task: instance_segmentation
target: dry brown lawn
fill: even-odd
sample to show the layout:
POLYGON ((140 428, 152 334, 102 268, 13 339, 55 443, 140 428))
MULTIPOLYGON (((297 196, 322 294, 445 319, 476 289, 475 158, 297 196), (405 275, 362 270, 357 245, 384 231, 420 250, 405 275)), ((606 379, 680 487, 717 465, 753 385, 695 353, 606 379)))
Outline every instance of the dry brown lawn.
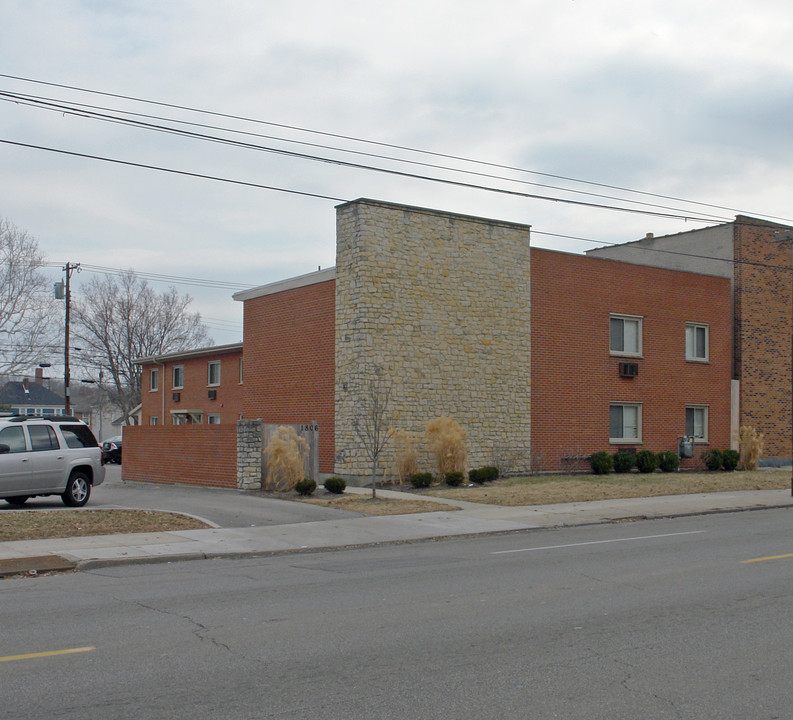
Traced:
POLYGON ((351 495, 337 496, 332 496, 309 497, 302 501, 323 506, 374 515, 412 514, 416 513, 459 510, 459 508, 442 503, 434 502, 430 500, 414 499, 373 498, 360 495, 351 495))
POLYGON ((640 474, 580 475, 539 476, 505 479, 481 486, 452 488, 443 486, 434 486, 420 494, 450 499, 508 506, 517 506, 589 501, 605 499, 703 493, 744 490, 789 488, 791 483, 791 470, 758 470, 758 471, 667 473, 640 474))
POLYGON ((192 517, 171 513, 143 510, 120 510, 116 509, 100 510, 41 510, 35 509, 13 510, 8 509, 0 513, 0 541, 47 539, 122 533, 135 533, 201 529, 210 527, 205 523, 192 517))

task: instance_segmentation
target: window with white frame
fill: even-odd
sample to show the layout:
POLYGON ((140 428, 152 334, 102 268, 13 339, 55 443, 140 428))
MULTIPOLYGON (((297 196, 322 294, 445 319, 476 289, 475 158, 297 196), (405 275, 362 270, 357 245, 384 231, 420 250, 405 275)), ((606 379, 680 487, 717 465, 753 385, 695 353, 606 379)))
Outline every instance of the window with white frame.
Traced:
POLYGON ((173 366, 173 389, 182 389, 184 386, 184 366, 173 366))
POLYGON ((239 384, 243 384, 243 358, 239 358, 239 384))
POLYGON ((207 415, 207 424, 220 424, 220 415, 218 414, 211 414, 207 415))
POLYGON ((694 437, 695 441, 703 442, 707 442, 708 438, 708 406, 688 406, 686 409, 686 435, 694 437))
POLYGON ((208 364, 208 386, 220 386, 221 369, 221 365, 220 361, 210 361, 208 364))
POLYGON ((629 356, 642 356, 642 318, 637 316, 610 315, 610 351, 612 355, 629 356))
POLYGON ((707 324, 687 323, 685 330, 686 360, 691 361, 707 362, 709 358, 709 328, 707 324))
POLYGON ((155 426, 158 425, 158 416, 150 416, 150 424, 151 426, 155 426))
POLYGON ((202 424, 203 420, 203 412, 196 410, 187 410, 185 411, 171 411, 172 421, 172 425, 183 425, 202 424))
POLYGON ((150 392, 158 391, 159 387, 159 368, 152 368, 150 371, 150 392))
POLYGON ((642 405, 637 403, 611 403, 610 408, 610 424, 609 435, 611 443, 640 443, 642 435, 642 405))

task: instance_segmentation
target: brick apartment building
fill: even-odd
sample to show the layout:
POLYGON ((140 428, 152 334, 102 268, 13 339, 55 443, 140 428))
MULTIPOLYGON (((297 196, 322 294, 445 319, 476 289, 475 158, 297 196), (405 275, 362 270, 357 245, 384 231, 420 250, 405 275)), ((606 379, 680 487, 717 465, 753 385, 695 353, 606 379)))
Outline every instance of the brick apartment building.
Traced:
POLYGON ((769 463, 788 463, 793 455, 791 444, 792 415, 791 374, 793 302, 791 276, 791 254, 793 250, 793 227, 740 215, 733 222, 677 234, 655 237, 650 234, 639 241, 587 251, 589 257, 611 258, 631 263, 676 269, 683 269, 729 279, 732 289, 731 317, 732 333, 734 425, 750 425, 765 435, 764 459, 769 463))
MULTIPOLYGON (((392 381, 393 425, 420 434, 425 421, 444 415, 453 416, 468 432, 468 466, 473 467, 508 457, 513 472, 575 469, 591 452, 628 447, 675 451, 679 435, 696 434, 699 448, 729 446, 734 417, 731 412, 732 334, 730 278, 529 248, 529 226, 362 199, 337 208, 337 267, 236 294, 244 309, 244 339, 241 345, 144 360, 143 425, 124 438, 126 446, 149 443, 159 429, 150 425, 188 421, 193 428, 171 428, 169 442, 189 454, 190 436, 204 448, 208 436, 188 435, 209 421, 211 403, 224 398, 219 428, 234 428, 238 417, 273 423, 317 423, 320 428, 319 472, 365 481, 371 469, 352 431, 352 422, 361 409, 363 380, 374 368, 392 381), (227 393, 225 364, 215 401, 209 400, 209 364, 220 357, 245 369, 232 392, 227 393), (146 378, 156 369, 168 381, 181 364, 184 384, 146 392, 146 378)), ((125 446, 125 475, 145 476, 143 453, 132 462, 125 446)), ((233 469, 212 471, 232 486, 233 469)), ((380 468, 388 475, 392 459, 386 450, 380 468)), ((232 465, 233 448, 224 446, 222 453, 232 465)), ((216 438, 218 442, 232 443, 232 432, 216 438)), ((192 481, 176 462, 182 480, 192 481)), ((205 482, 198 467, 194 482, 205 482)))

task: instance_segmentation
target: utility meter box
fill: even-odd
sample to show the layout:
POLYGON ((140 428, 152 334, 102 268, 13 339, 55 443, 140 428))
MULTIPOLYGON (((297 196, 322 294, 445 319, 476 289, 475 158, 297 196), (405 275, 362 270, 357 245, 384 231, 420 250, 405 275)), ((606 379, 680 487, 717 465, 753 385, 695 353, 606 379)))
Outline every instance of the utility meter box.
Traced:
POLYGON ((681 458, 690 458, 694 456, 694 436, 681 436, 678 440, 678 453, 681 458))

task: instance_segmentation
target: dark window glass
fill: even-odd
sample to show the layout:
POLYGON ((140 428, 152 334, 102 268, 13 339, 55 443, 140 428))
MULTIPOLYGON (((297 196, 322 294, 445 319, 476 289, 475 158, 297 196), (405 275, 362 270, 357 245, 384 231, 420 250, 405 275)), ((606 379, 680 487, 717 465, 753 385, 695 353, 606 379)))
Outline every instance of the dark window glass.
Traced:
POLYGON ((622 319, 616 318, 610 318, 610 349, 616 352, 620 352, 624 350, 624 323, 622 319))
POLYGON ((614 405, 610 407, 610 438, 623 438, 623 407, 614 405))
POLYGON ((52 428, 47 425, 29 425, 28 430, 31 442, 31 447, 33 451, 45 451, 59 448, 58 440, 52 428))
POLYGON ((7 427, 0 430, 0 444, 8 445, 10 449, 10 453, 16 453, 25 452, 26 448, 24 434, 22 427, 7 427))
POLYGON ((98 443, 88 427, 84 425, 76 424, 61 424, 60 428, 63 435, 69 448, 92 447, 98 447, 98 443))

